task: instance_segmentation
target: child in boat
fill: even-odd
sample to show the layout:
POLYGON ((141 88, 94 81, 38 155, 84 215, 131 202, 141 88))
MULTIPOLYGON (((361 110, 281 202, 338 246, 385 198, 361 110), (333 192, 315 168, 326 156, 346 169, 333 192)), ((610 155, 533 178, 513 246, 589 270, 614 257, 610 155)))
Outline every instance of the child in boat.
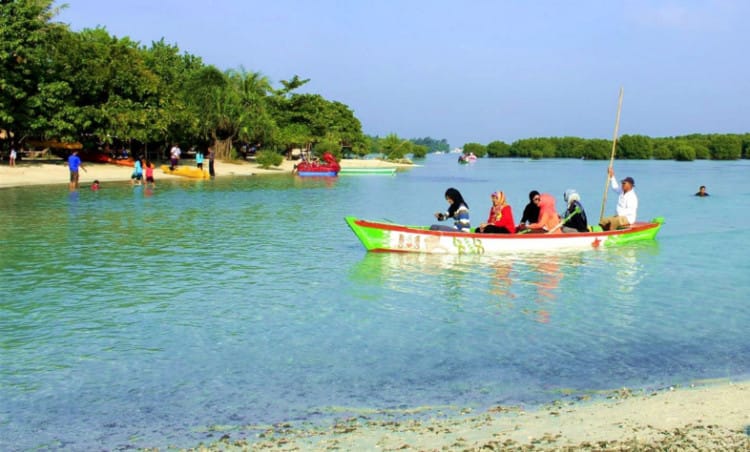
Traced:
POLYGON ((492 205, 487 222, 481 224, 475 231, 478 233, 500 233, 511 234, 516 232, 511 206, 507 204, 505 195, 502 191, 498 191, 491 194, 492 205))
POLYGON ((433 224, 429 229, 434 230, 471 232, 468 204, 464 200, 460 192, 454 188, 448 188, 445 193, 445 198, 449 205, 448 212, 437 212, 434 214, 438 221, 443 221, 449 218, 454 219, 454 225, 450 226, 433 224))

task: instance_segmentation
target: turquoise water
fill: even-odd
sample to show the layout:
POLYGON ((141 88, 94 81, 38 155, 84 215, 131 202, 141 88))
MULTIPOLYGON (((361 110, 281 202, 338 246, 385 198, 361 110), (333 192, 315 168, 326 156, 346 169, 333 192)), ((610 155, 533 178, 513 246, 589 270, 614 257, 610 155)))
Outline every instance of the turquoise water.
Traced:
MULTIPOLYGON (((458 165, 453 155, 431 156, 421 166, 390 176, 342 176, 334 181, 277 176, 218 179, 214 181, 162 181, 155 190, 109 182, 98 192, 69 193, 65 185, 0 190, 0 450, 49 449, 81 450, 144 447, 191 446, 229 433, 232 438, 255 437, 262 425, 280 422, 323 423, 374 408, 395 413, 415 407, 434 407, 418 416, 441 416, 468 406, 477 410, 500 404, 534 405, 563 397, 561 390, 588 391, 627 387, 657 388, 704 378, 740 378, 750 376, 748 246, 750 187, 746 182, 750 162, 616 162, 617 176, 634 176, 640 200, 639 219, 664 216, 667 221, 655 242, 610 249, 505 257, 444 257, 366 253, 343 221, 345 214, 412 224, 432 222, 432 212, 445 207, 443 193, 449 185, 460 189, 470 204, 474 225, 485 219, 492 190, 504 189, 518 218, 532 188, 555 194, 560 204, 565 188, 578 188, 591 219, 599 218, 607 162, 564 160, 481 160, 472 165, 458 165), (707 184, 711 198, 692 197, 700 184, 707 184)), ((607 213, 613 212, 617 194, 609 192, 607 213)))

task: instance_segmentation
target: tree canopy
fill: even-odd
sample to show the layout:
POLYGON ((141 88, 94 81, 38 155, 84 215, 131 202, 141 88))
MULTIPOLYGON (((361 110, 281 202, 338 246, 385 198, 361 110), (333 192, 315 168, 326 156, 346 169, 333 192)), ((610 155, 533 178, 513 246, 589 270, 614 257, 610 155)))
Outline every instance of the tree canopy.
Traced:
POLYGON ((135 141, 145 146, 149 143, 166 146, 173 141, 201 145, 213 144, 218 158, 230 158, 235 144, 252 143, 279 152, 295 147, 312 147, 323 140, 361 152, 368 147, 360 122, 346 105, 315 94, 295 92, 310 80, 295 75, 288 80, 282 80, 277 90, 262 73, 236 69, 222 70, 204 63, 200 57, 180 52, 179 48, 162 40, 144 46, 127 38, 114 37, 103 27, 72 32, 67 25, 52 22, 58 11, 53 5, 53 0, 17 0, 0 3, 0 126, 19 142, 25 138, 54 139, 66 142, 80 141, 90 136, 100 143, 135 141))

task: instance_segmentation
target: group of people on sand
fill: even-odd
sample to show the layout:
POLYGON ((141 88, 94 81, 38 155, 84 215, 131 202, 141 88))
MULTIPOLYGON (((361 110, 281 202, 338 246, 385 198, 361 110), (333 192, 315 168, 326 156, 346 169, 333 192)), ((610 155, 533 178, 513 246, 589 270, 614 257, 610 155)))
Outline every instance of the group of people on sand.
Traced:
MULTIPOLYGON (((536 233, 578 233, 591 231, 579 192, 571 188, 564 192, 563 199, 567 206, 565 213, 561 216, 557 213, 554 196, 534 190, 529 193, 529 202, 525 207, 520 223, 515 223, 512 210, 503 191, 492 192, 490 196, 492 203, 487 220, 472 230, 468 204, 456 188, 448 188, 445 193, 445 198, 449 206, 447 211, 434 213, 437 221, 453 220, 453 225, 432 224, 431 230, 485 233, 515 234, 536 233)), ((634 181, 632 177, 626 177, 618 182, 612 168, 608 168, 608 173, 612 189, 619 194, 616 214, 602 219, 598 225, 605 231, 625 228, 635 223, 638 204, 638 199, 634 189, 634 181)))

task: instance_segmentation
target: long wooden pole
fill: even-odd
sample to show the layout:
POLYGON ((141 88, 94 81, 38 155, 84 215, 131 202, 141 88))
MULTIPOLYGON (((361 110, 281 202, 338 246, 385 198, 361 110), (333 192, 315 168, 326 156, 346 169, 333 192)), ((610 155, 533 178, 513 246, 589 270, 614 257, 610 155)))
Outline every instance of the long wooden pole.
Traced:
MULTIPOLYGON (((613 141, 610 160, 609 165, 609 169, 613 168, 613 164, 615 156, 616 147, 619 128, 620 117, 623 98, 623 87, 620 88, 616 120, 613 137, 613 141)), ((607 176, 605 185, 602 204, 600 214, 600 223, 604 216, 607 199, 607 194, 609 189, 610 181, 609 170, 607 176)))

